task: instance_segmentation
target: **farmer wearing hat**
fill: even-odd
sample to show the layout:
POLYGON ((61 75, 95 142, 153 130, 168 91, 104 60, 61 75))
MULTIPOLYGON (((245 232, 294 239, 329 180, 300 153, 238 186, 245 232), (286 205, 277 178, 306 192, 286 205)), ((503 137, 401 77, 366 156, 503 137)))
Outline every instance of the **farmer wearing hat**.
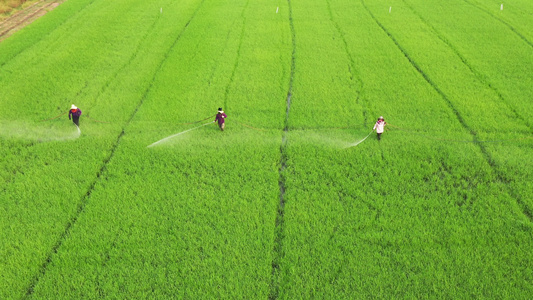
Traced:
POLYGON ((72 104, 71 108, 69 111, 69 121, 72 118, 73 123, 77 126, 79 127, 79 119, 82 113, 80 109, 73 104, 72 104))
POLYGON ((218 125, 221 131, 224 131, 225 125, 225 118, 227 118, 227 116, 222 109, 223 108, 218 108, 218 112, 214 121, 212 122, 218 122, 218 125))
POLYGON ((380 137, 383 132, 384 132, 384 128, 386 124, 386 123, 384 120, 383 116, 380 116, 377 121, 374 127, 373 126, 373 130, 376 130, 377 134, 377 138, 379 142, 380 138, 380 137))

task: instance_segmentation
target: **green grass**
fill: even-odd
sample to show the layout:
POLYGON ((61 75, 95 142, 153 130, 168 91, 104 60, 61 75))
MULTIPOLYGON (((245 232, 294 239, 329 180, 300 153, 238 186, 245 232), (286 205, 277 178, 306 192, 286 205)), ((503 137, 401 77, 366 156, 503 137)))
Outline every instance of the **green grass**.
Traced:
POLYGON ((334 0, 305 2, 229 1, 200 0, 143 2, 133 0, 107 1, 70 0, 0 44, 0 155, 5 158, 0 162, 0 299, 39 298, 69 299, 88 298, 243 298, 251 299, 338 298, 497 298, 526 299, 533 291, 532 253, 532 123, 532 51, 528 17, 533 9, 527 0, 510 3, 500 12, 499 3, 473 0, 442 3, 413 0, 383 2, 334 0), (229 114, 225 133, 211 123, 148 149, 153 142, 211 121, 219 106, 229 114), (65 112, 73 102, 82 109, 80 137, 66 115, 54 120, 43 121, 65 112), (373 133, 357 147, 348 147, 366 137, 380 114, 390 125, 379 143, 373 133))

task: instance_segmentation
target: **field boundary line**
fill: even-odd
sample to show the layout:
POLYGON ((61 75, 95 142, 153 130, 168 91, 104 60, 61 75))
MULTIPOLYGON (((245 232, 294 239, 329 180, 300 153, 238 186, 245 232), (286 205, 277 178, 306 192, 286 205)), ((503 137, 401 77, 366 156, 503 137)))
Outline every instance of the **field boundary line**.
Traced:
POLYGON ((14 17, 16 17, 19 15, 24 14, 25 11, 30 10, 34 7, 38 5, 44 1, 47 1, 45 0, 39 0, 37 1, 36 1, 27 7, 25 8, 21 8, 21 6, 25 3, 20 3, 22 4, 18 7, 13 8, 13 9, 11 12, 7 12, 11 14, 12 15, 6 16, 2 21, 1 19, 0 24, 5 22, 14 17), (15 12, 12 11, 18 9, 16 8, 20 8, 20 10, 15 12))
POLYGON ((15 33, 16 32, 25 26, 18 27, 23 23, 32 18, 40 12, 53 4, 54 3, 44 3, 43 6, 37 7, 46 0, 41 0, 34 3, 30 6, 20 11, 8 18, 1 22, 3 23, 11 21, 12 18, 15 19, 19 16, 24 14, 24 11, 30 12, 28 15, 24 16, 14 24, 8 27, 0 32, 0 42, 6 39, 11 36, 11 32, 15 33), (34 11, 32 11, 34 7, 38 8, 34 11))
POLYGON ((289 128, 289 118, 291 99, 293 91, 293 85, 295 72, 296 46, 296 38, 293 17, 291 0, 287 0, 289 17, 289 26, 291 33, 292 48, 289 83, 286 100, 286 108, 284 124, 280 149, 279 176, 278 183, 280 192, 279 201, 275 223, 272 262, 272 278, 270 286, 270 291, 268 297, 269 300, 278 299, 280 290, 281 281, 282 277, 280 273, 280 266, 283 255, 284 223, 285 205, 286 201, 285 196, 286 189, 285 180, 285 173, 287 166, 287 155, 286 151, 287 145, 287 139, 289 128))
POLYGON ((361 104, 361 96, 363 92, 364 86, 364 82, 363 82, 359 73, 355 71, 356 67, 354 59, 349 50, 347 41, 344 33, 341 29, 340 25, 334 20, 332 11, 331 6, 330 0, 326 0, 327 7, 330 19, 335 28, 337 32, 340 36, 344 46, 344 49, 349 60, 350 64, 349 63, 348 68, 350 75, 350 80, 353 81, 355 76, 357 82, 356 89, 356 104, 360 105, 362 110, 363 118, 363 123, 366 127, 368 119, 368 112, 365 106, 361 104))
POLYGON ((71 229, 75 224, 80 216, 83 212, 87 204, 93 190, 107 168, 107 165, 114 155, 125 133, 125 130, 129 125, 142 105, 153 85, 158 74, 162 68, 170 53, 181 38, 183 34, 202 6, 205 0, 201 0, 199 5, 195 10, 192 15, 178 35, 174 42, 169 48, 155 71, 151 81, 133 112, 123 127, 114 144, 108 157, 104 161, 95 178, 89 187, 78 206, 76 213, 69 221, 66 225, 64 230, 47 256, 39 271, 32 280, 27 290, 26 294, 23 298, 31 297, 40 279, 45 275, 49 265, 52 261, 54 255, 58 253, 59 249, 69 234, 71 229))
POLYGON ((0 69, 4 66, 9 62, 14 59, 22 53, 32 48, 41 41, 62 26, 68 21, 73 18, 96 2, 96 0, 92 0, 92 1, 88 3, 82 7, 73 14, 66 18, 45 34, 41 35, 38 40, 30 45, 28 45, 22 49, 2 63, 0 63, 0 69))
POLYGON ((522 200, 519 194, 518 194, 512 189, 508 187, 507 183, 511 182, 513 180, 508 179, 499 169, 497 164, 492 157, 487 149, 483 144, 478 142, 478 139, 475 131, 468 125, 452 102, 446 95, 431 79, 409 55, 407 52, 394 37, 374 15, 366 5, 364 0, 360 0, 364 8, 375 22, 392 41, 410 63, 426 81, 441 97, 447 104, 452 111, 453 111, 461 125, 472 135, 475 143, 480 149, 483 156, 495 174, 498 180, 504 184, 510 196, 514 198, 524 214, 530 222, 533 222, 533 214, 531 210, 522 200))
POLYGON ((516 29, 510 24, 496 15, 491 12, 491 11, 472 2, 468 0, 463 0, 463 1, 485 13, 489 15, 506 26, 518 36, 526 43, 531 47, 533 47, 533 43, 530 41, 524 36, 516 29))
POLYGON ((478 80, 482 84, 487 86, 491 90, 492 90, 499 100, 507 106, 515 116, 528 126, 533 133, 533 128, 526 118, 520 115, 516 109, 505 99, 499 90, 495 87, 483 76, 481 72, 477 71, 447 38, 431 24, 416 11, 406 0, 402 0, 407 7, 429 28, 434 32, 436 36, 450 48, 454 53, 478 80))

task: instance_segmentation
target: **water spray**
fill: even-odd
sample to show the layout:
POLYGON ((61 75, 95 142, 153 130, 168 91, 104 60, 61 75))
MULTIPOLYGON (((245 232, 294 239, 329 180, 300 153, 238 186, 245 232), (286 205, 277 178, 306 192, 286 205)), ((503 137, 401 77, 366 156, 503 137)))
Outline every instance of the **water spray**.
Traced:
POLYGON ((346 147, 345 148, 345 149, 348 148, 354 147, 360 144, 366 140, 372 133, 374 131, 371 131, 366 137, 361 140, 349 145, 346 147))
POLYGON ((209 122, 202 125, 186 130, 173 135, 169 136, 151 144, 146 147, 149 148, 166 141, 175 137, 186 133, 197 129, 199 128, 213 123, 214 122, 209 122))

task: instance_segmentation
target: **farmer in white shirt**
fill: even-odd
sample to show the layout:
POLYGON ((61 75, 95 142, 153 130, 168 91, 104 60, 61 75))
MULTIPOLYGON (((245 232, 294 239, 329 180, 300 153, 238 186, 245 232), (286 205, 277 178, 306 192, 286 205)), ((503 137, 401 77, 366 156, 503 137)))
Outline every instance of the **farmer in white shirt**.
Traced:
POLYGON ((383 116, 380 116, 377 121, 373 129, 374 131, 375 129, 377 133, 377 137, 379 141, 380 139, 380 137, 383 132, 384 132, 384 128, 386 124, 386 123, 384 120, 383 116))

